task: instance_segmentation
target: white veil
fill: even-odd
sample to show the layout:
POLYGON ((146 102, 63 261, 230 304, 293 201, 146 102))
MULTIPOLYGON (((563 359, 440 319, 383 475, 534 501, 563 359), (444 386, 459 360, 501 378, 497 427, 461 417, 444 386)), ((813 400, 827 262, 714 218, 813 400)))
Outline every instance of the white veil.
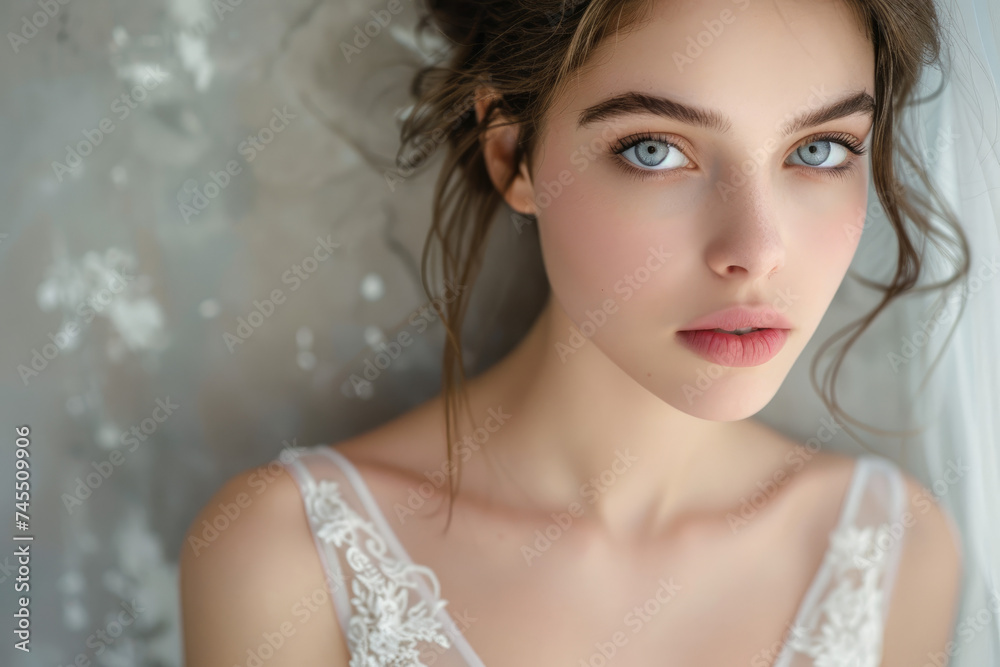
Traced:
POLYGON ((953 339, 945 346, 946 331, 928 337, 929 343, 914 356, 904 376, 915 393, 913 411, 926 428, 910 445, 925 458, 916 470, 925 472, 924 481, 954 517, 962 534, 966 568, 962 603, 956 621, 954 665, 1000 665, 1000 348, 1000 94, 1000 5, 989 0, 939 0, 938 5, 943 31, 946 65, 942 95, 919 106, 913 118, 913 133, 921 138, 925 163, 935 185, 956 214, 972 248, 968 283, 944 300, 915 299, 905 302, 903 318, 910 323, 909 337, 912 343, 921 324, 932 316, 942 317, 947 329, 957 322, 953 339), (921 392, 920 388, 940 348, 943 356, 921 392))

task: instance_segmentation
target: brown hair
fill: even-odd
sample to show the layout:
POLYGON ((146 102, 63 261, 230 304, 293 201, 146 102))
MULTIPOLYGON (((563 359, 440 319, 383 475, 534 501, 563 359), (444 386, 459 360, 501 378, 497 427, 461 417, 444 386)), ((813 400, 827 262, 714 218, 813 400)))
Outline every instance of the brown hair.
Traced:
MULTIPOLYGON (((447 136, 447 151, 434 193, 432 224, 422 254, 422 282, 430 298, 431 247, 440 247, 442 279, 469 286, 476 278, 489 228, 503 199, 487 173, 480 140, 489 125, 519 125, 514 164, 526 159, 529 166, 550 103, 568 76, 586 66, 591 55, 606 37, 638 27, 648 15, 654 0, 499 0, 476 2, 457 0, 427 0, 428 11, 417 30, 437 27, 452 43, 446 63, 423 66, 413 79, 414 110, 403 124, 397 164, 411 169, 414 164, 401 156, 410 149, 416 149, 422 163, 447 136), (486 84, 496 93, 480 122, 473 113, 455 120, 454 110, 467 107, 486 84)), ((838 406, 835 387, 840 367, 850 347, 888 305, 903 294, 950 287, 969 273, 968 243, 952 212, 934 191, 913 150, 904 145, 900 123, 904 108, 920 101, 912 99, 922 68, 940 61, 939 23, 932 0, 845 0, 875 48, 875 105, 871 157, 874 188, 897 238, 898 258, 895 274, 887 286, 858 277, 859 281, 884 293, 876 309, 837 332, 820 349, 810 368, 813 385, 832 415, 861 426, 838 406), (923 244, 916 244, 907 228, 909 223, 930 243, 955 254, 956 272, 947 280, 917 288, 923 244), (817 380, 818 362, 823 353, 850 333, 830 368, 817 380), (906 170, 916 174, 930 196, 925 196, 898 178, 894 151, 906 170), (944 220, 946 231, 930 223, 933 215, 944 220)), ((446 443, 449 468, 458 471, 450 477, 449 523, 460 476, 451 437, 461 397, 466 395, 461 331, 470 291, 464 290, 441 314, 447 335, 442 362, 442 391, 445 399, 446 443)), ((503 192, 517 174, 511 172, 503 192)))

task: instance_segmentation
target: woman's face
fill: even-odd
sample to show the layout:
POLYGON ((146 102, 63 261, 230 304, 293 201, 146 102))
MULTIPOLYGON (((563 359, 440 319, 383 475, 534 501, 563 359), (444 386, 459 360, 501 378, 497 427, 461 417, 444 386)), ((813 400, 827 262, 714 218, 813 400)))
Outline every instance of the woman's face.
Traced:
MULTIPOLYGON (((578 77, 572 77, 552 105, 535 153, 530 184, 544 259, 555 302, 590 342, 634 380, 677 409, 701 418, 729 421, 753 415, 771 399, 822 318, 851 262, 865 217, 869 157, 851 151, 868 147, 874 82, 874 51, 846 6, 838 1, 669 0, 657 3, 651 20, 632 32, 607 39, 578 77), (720 323, 695 321, 739 304, 752 308, 765 320, 752 323, 769 330, 742 335, 712 332, 720 323)), ((556 351, 570 364, 581 339, 568 324, 556 351)), ((738 319, 718 328, 735 330, 738 319)))

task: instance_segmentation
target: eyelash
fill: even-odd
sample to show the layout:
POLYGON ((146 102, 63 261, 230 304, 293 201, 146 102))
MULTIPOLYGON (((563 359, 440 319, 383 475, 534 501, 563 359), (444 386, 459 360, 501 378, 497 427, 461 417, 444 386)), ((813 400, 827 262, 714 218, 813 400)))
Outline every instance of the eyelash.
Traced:
MULTIPOLYGON (((661 142, 683 153, 690 159, 677 143, 655 133, 643 132, 619 139, 611 148, 615 164, 634 180, 662 179, 666 175, 686 168, 663 170, 643 169, 636 167, 623 157, 622 153, 643 141, 656 141, 661 142)), ((809 137, 796 146, 795 150, 815 142, 828 141, 839 144, 856 157, 864 156, 867 151, 862 142, 852 135, 840 132, 828 132, 809 137)), ((822 172, 833 178, 844 179, 857 167, 858 159, 848 159, 844 164, 837 167, 811 168, 812 171, 822 172)))

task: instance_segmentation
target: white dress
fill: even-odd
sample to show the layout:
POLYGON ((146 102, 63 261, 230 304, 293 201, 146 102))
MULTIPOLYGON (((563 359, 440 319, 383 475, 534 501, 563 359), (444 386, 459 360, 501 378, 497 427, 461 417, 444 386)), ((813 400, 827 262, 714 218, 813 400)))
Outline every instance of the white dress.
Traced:
MULTIPOLYGON (((441 599, 438 578, 430 568, 414 563, 396 536, 357 469, 339 452, 324 444, 302 450, 291 460, 283 463, 294 478, 303 497, 304 507, 325 571, 332 600, 351 655, 350 667, 399 667, 408 666, 485 667, 465 638, 461 628, 446 610, 447 601, 441 599)), ((867 455, 858 458, 836 527, 831 531, 828 550, 804 597, 780 651, 773 663, 758 657, 750 667, 877 667, 881 661, 883 632, 901 549, 901 519, 905 505, 905 484, 899 469, 888 459, 867 455)))

